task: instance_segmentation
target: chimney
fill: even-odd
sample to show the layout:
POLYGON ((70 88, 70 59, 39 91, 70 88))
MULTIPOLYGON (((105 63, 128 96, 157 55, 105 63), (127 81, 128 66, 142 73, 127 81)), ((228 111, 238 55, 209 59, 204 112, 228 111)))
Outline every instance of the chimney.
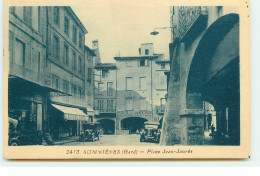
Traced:
POLYGON ((98 40, 93 40, 92 43, 92 49, 96 49, 99 48, 98 44, 98 40))

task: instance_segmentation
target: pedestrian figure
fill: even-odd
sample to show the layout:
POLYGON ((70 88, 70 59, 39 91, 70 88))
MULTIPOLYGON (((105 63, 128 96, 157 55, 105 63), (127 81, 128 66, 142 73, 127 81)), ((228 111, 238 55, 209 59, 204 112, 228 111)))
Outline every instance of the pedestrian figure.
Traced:
POLYGON ((210 128, 211 129, 211 133, 212 139, 215 135, 215 128, 213 123, 210 128))

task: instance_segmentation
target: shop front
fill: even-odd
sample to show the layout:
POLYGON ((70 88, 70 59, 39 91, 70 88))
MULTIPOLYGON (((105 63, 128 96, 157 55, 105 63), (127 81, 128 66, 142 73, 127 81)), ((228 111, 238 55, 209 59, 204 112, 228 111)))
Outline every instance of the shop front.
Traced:
POLYGON ((49 123, 50 125, 50 130, 52 135, 54 139, 57 139, 65 137, 78 136, 80 133, 80 127, 83 121, 88 121, 89 119, 88 115, 84 113, 81 109, 73 107, 69 107, 64 105, 50 104, 50 115, 49 113, 50 119, 49 123))

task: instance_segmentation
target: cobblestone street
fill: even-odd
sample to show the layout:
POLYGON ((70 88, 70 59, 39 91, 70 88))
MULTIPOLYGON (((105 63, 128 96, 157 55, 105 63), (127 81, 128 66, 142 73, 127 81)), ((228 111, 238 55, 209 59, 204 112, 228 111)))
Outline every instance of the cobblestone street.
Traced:
POLYGON ((92 142, 90 141, 79 142, 79 140, 71 142, 63 143, 58 144, 58 145, 71 146, 154 146, 158 145, 158 144, 151 142, 140 142, 140 138, 139 135, 102 135, 100 138, 100 140, 92 142))

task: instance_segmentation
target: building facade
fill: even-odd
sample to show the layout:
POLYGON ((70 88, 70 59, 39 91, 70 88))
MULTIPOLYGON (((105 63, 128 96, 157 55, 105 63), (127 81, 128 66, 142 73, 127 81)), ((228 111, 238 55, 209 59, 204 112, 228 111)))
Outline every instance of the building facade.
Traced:
POLYGON ((52 88, 60 91, 62 93, 53 93, 50 95, 49 114, 49 126, 54 138, 57 138, 78 135, 80 130, 81 122, 87 120, 86 110, 85 83, 85 71, 84 67, 85 63, 84 51, 85 35, 87 31, 73 11, 70 7, 56 6, 51 7, 47 7, 48 15, 48 35, 47 37, 48 41, 47 50, 48 61, 51 77, 51 82, 52 88), (71 111, 75 110, 81 112, 85 112, 81 115, 69 115, 66 117, 64 109, 68 109, 72 107, 71 111))
MULTIPOLYGON (((10 7, 9 12, 9 66, 8 89, 8 107, 9 117, 18 120, 20 129, 23 133, 27 133, 32 138, 31 142, 33 141, 35 133, 36 134, 42 133, 43 129, 43 125, 46 120, 47 114, 47 104, 49 92, 57 92, 51 88, 51 81, 46 56, 46 47, 47 43, 46 36, 47 25, 46 12, 46 8, 42 7, 10 7)), ((37 141, 36 143, 41 144, 41 141, 37 141)))
POLYGON ((97 63, 94 68, 95 68, 95 74, 94 78, 95 84, 94 100, 95 120, 96 122, 100 122, 104 134, 115 134, 116 130, 115 126, 117 123, 116 113, 117 103, 117 68, 115 64, 111 63, 97 63))
POLYGON ((116 109, 117 125, 116 123, 117 134, 130 134, 135 133, 144 127, 144 122, 147 121, 158 122, 162 117, 164 113, 165 99, 165 95, 167 92, 167 84, 166 77, 164 73, 167 70, 169 70, 169 61, 163 58, 163 55, 153 53, 153 43, 146 43, 141 45, 141 47, 139 50, 139 56, 121 57, 115 57, 116 65, 118 69, 117 74, 117 111, 116 109))
POLYGON ((189 145, 200 145, 204 144, 205 138, 204 131, 206 118, 205 107, 204 105, 206 101, 211 104, 216 112, 216 133, 218 139, 215 144, 230 145, 240 145, 240 104, 239 67, 239 20, 238 9, 235 7, 231 7, 213 6, 215 7, 197 6, 191 7, 185 6, 171 7, 172 43, 170 46, 170 51, 171 69, 169 75, 169 80, 167 106, 167 111, 164 117, 163 130, 161 140, 161 145, 172 145, 176 144, 189 145))

